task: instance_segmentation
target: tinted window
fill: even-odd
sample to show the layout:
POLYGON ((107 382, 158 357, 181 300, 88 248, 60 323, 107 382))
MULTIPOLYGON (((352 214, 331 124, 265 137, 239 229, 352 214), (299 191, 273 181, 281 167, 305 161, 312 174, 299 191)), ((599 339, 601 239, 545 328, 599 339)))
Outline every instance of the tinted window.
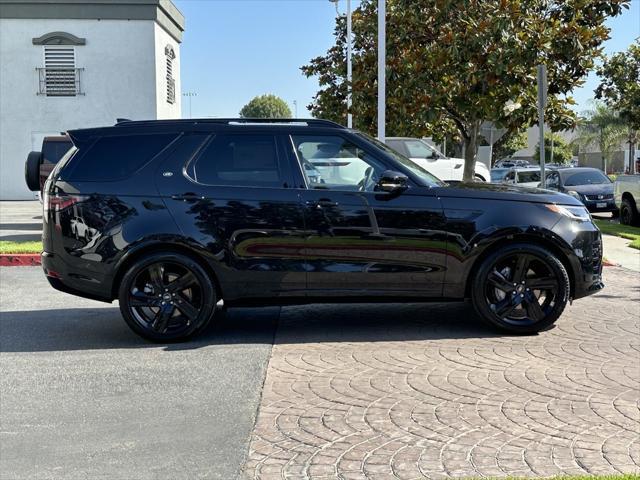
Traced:
POLYGON ((54 164, 58 162, 67 152, 73 145, 71 141, 47 141, 43 142, 43 147, 42 154, 44 162, 54 164))
POLYGON ((503 180, 508 172, 508 168, 498 168, 496 169, 492 169, 491 172, 491 181, 494 182, 499 182, 503 180))
POLYGON ((373 191, 380 174, 384 171, 385 167, 360 148, 340 136, 308 136, 292 136, 295 148, 308 184, 310 188, 323 189, 373 191))
POLYGON ((593 184, 606 184, 611 183, 608 177, 606 177, 600 170, 589 170, 587 171, 581 171, 562 174, 565 186, 573 186, 593 184))
POLYGON ((417 140, 406 140, 405 145, 410 157, 415 158, 437 158, 438 156, 432 148, 425 143, 421 141, 417 140))
POLYGON ((99 138, 86 153, 76 156, 70 166, 70 172, 64 176, 69 180, 80 181, 110 181, 122 179, 129 176, 142 167, 160 152, 175 138, 177 134, 151 134, 147 135, 131 135, 99 138))
POLYGON ((194 180, 200 183, 210 185, 246 186, 265 187, 283 187, 285 182, 278 161, 275 137, 271 135, 255 134, 217 135, 196 160, 193 169, 194 180))
POLYGON ((398 140, 386 140, 386 144, 391 148, 398 152, 399 153, 404 155, 405 153, 404 145, 403 145, 402 141, 398 140))
POLYGON ((518 179, 518 183, 524 183, 541 182, 541 175, 540 171, 534 171, 523 171, 517 172, 518 179))

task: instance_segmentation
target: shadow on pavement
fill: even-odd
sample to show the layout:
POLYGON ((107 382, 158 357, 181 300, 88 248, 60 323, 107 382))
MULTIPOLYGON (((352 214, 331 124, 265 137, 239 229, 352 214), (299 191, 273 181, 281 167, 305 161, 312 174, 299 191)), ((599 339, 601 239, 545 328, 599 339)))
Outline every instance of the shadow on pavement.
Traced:
POLYGON ((273 344, 275 327, 279 326, 275 343, 360 342, 456 339, 504 336, 484 324, 469 305, 461 303, 441 304, 382 304, 338 305, 311 305, 285 308, 281 311, 279 307, 231 309, 199 336, 188 342, 173 344, 153 344, 142 339, 129 330, 117 308, 72 309, 0 312, 0 351, 7 352, 52 351, 161 347, 168 351, 180 351, 216 345, 251 344, 273 344))

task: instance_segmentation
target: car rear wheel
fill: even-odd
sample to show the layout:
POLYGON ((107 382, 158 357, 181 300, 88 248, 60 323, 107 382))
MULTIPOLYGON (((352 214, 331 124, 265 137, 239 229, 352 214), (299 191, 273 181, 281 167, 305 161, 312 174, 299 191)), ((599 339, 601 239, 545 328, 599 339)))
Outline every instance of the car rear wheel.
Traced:
POLYGON ((620 223, 627 225, 634 225, 638 224, 638 213, 635 208, 635 206, 631 200, 627 198, 622 200, 620 211, 620 223))
POLYGON ((156 342, 170 342, 183 341, 198 333, 208 325, 214 313, 216 302, 215 289, 210 278, 201 266, 194 260, 184 255, 168 253, 156 253, 134 263, 125 274, 120 285, 119 296, 120 310, 126 322, 134 332, 147 339, 156 342))
POLYGON ((498 329, 512 333, 529 334, 538 332, 552 325, 562 313, 566 306, 570 292, 570 284, 567 272, 560 260, 546 249, 533 244, 514 244, 502 248, 485 259, 480 266, 473 281, 472 299, 474 307, 482 319, 498 329))

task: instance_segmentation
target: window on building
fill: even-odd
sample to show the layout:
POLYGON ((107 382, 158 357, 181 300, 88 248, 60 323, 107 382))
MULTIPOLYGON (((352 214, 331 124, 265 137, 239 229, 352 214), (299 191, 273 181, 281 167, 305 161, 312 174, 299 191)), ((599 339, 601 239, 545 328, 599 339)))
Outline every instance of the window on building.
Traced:
POLYGON ((175 104, 175 81, 173 77, 173 61, 176 56, 173 48, 169 45, 165 46, 166 68, 167 94, 167 102, 171 104, 175 104))
POLYGON ((76 68, 75 47, 71 46, 57 45, 44 45, 44 68, 40 70, 40 93, 49 96, 75 96, 81 93, 80 88, 80 69, 76 68))

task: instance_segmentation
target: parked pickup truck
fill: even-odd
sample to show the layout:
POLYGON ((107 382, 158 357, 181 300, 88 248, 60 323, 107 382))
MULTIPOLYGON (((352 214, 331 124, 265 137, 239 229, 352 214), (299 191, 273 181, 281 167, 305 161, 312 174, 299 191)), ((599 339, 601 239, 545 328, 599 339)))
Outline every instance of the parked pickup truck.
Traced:
POLYGON ((634 175, 619 175, 614 182, 614 198, 616 205, 620 211, 620 223, 628 225, 640 225, 640 218, 639 214, 640 206, 640 174, 634 175))

